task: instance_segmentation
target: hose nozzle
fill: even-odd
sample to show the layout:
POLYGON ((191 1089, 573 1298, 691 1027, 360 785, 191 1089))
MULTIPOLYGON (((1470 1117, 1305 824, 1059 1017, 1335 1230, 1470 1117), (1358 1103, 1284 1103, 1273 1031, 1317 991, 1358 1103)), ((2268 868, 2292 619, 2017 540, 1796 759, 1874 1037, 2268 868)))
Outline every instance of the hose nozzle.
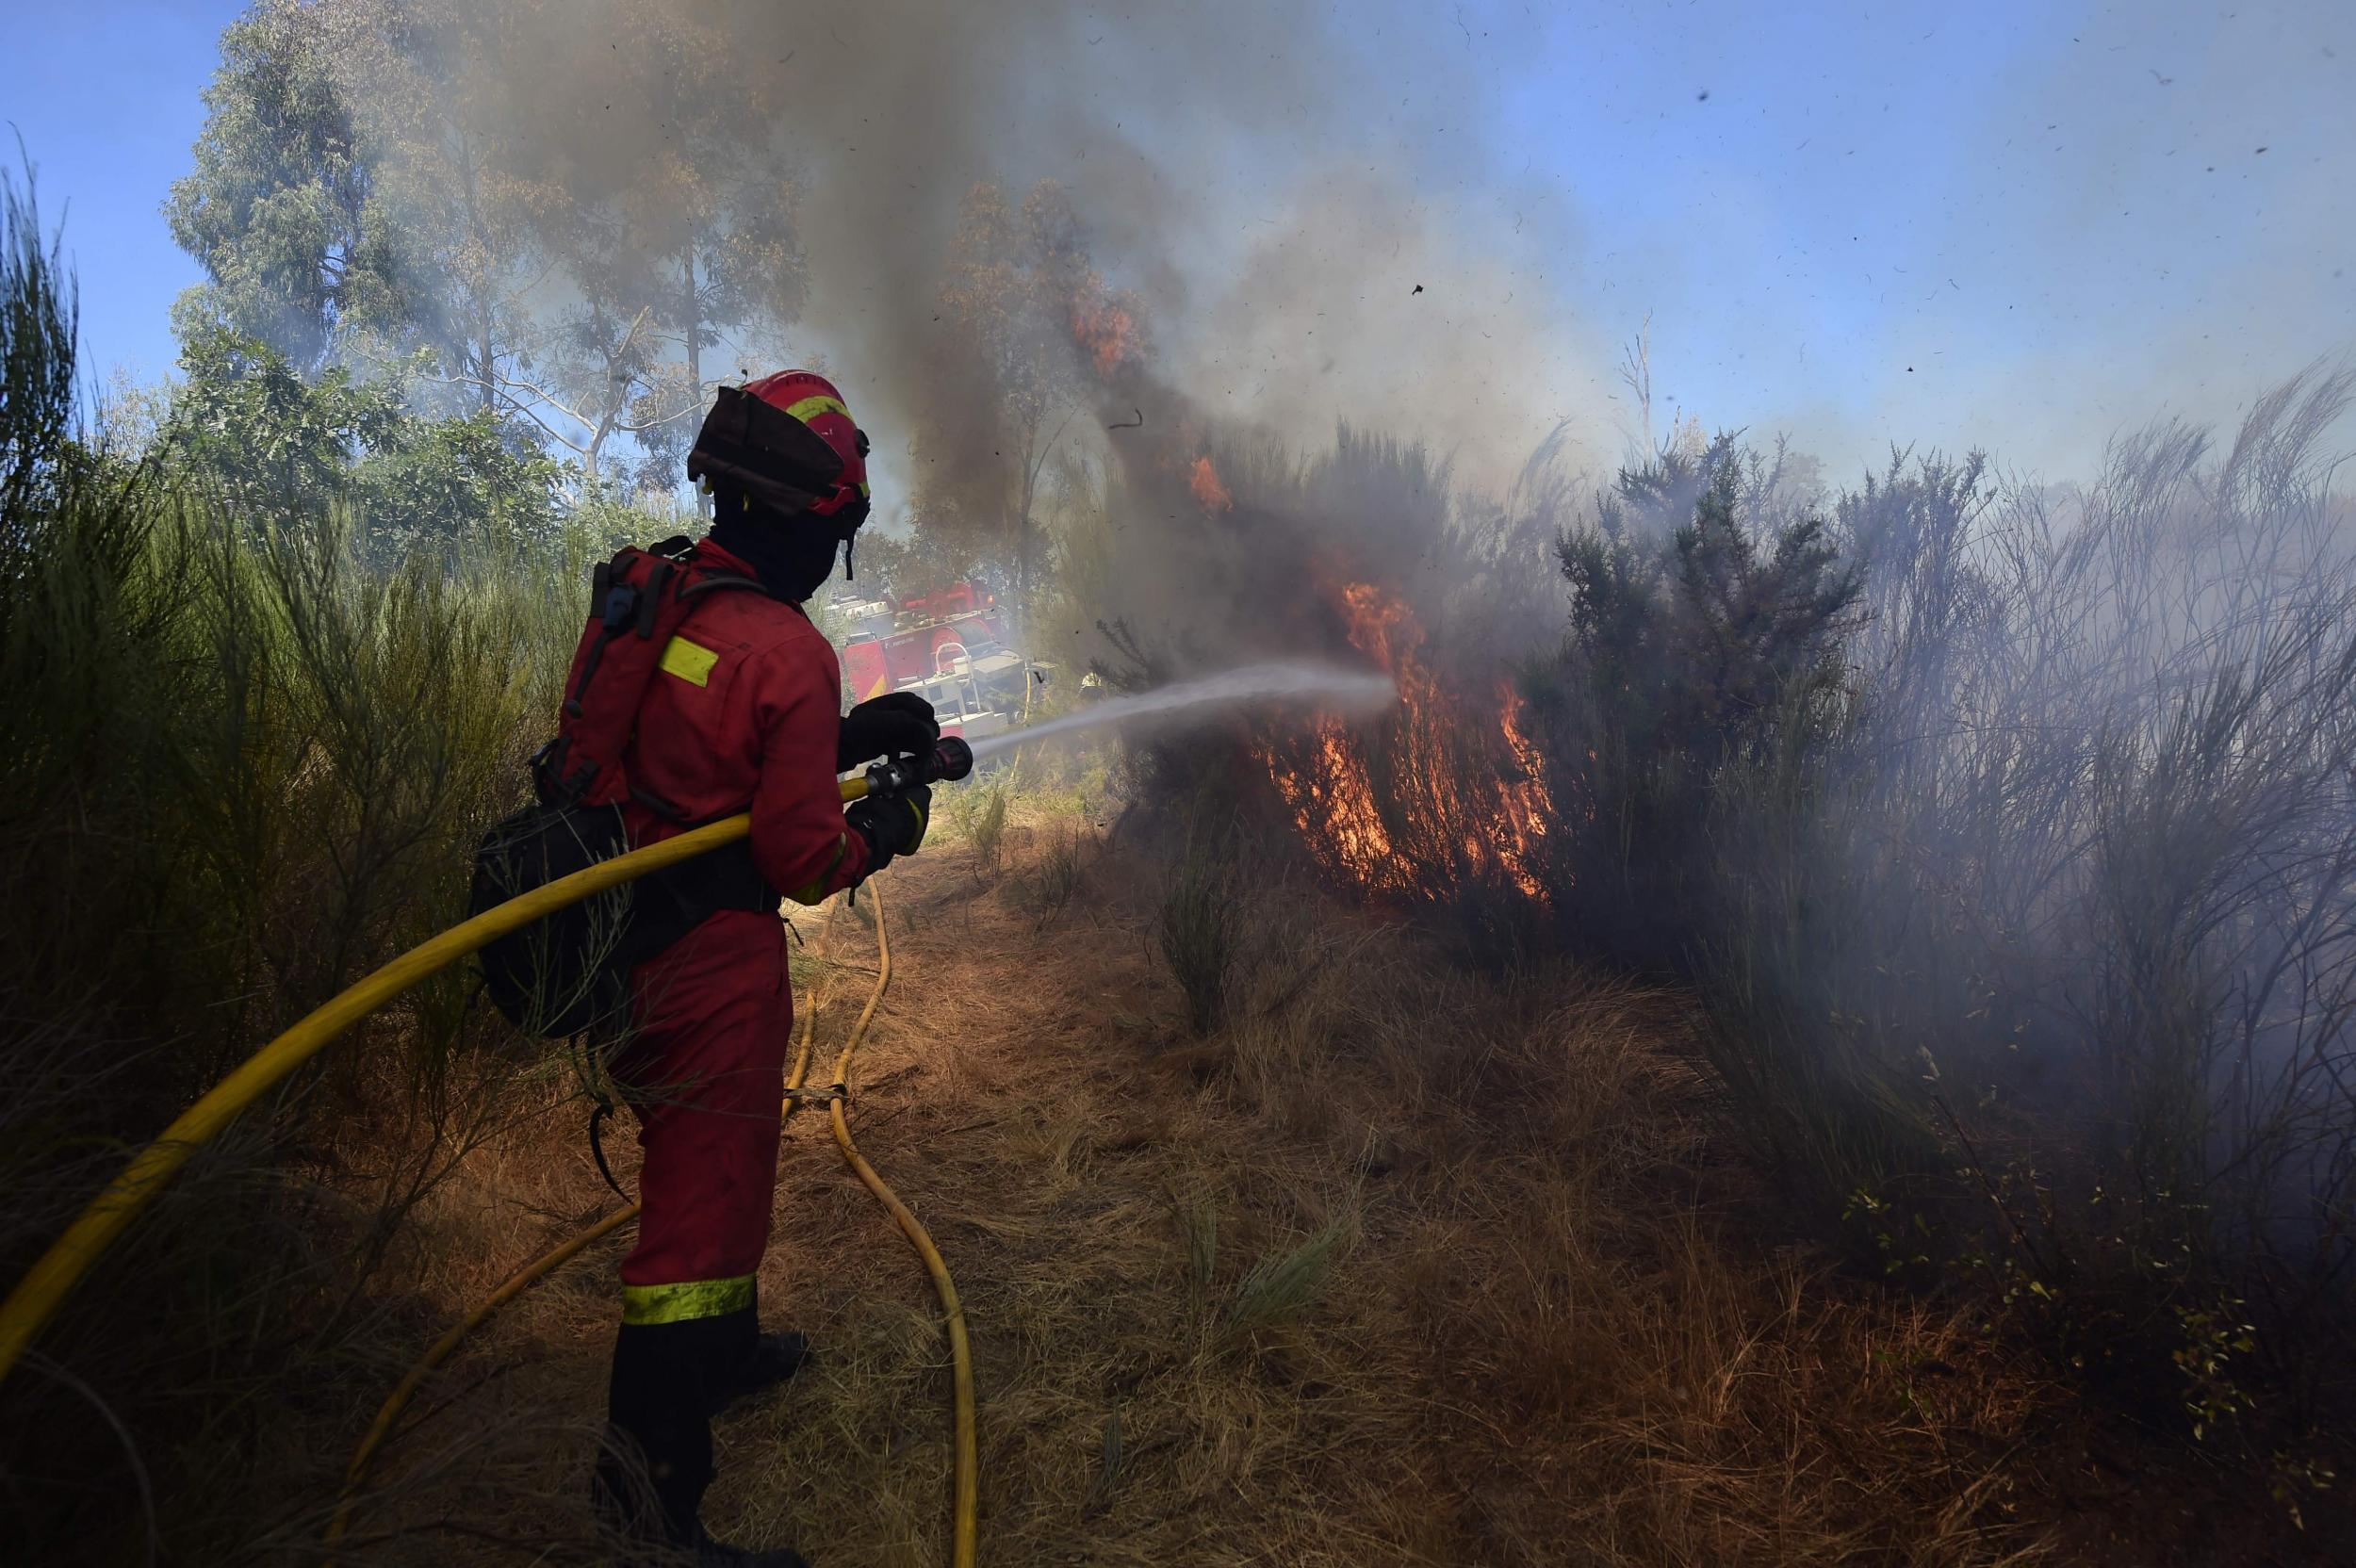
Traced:
POLYGON ((865 769, 865 795, 871 798, 892 798, 912 786, 965 779, 972 772, 974 760, 971 746, 961 736, 944 736, 924 755, 883 760, 865 769))

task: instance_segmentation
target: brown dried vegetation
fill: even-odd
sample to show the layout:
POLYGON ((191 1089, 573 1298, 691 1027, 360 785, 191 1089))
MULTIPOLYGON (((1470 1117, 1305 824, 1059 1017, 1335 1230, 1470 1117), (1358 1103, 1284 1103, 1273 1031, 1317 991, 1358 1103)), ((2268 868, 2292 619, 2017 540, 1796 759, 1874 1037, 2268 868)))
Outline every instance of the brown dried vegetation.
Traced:
MULTIPOLYGON (((1015 877, 980 891, 962 848, 945 844, 892 874, 895 982, 855 1073, 860 1145, 931 1229, 956 1272, 974 1338, 983 1447, 983 1550, 1001 1563, 1982 1563, 2100 1560, 2049 1552, 2053 1479, 2022 1454, 2050 1448, 2060 1399, 2036 1374, 1936 1308, 1842 1283, 1808 1257, 1762 1246, 1755 1184, 1710 1142, 1706 1084, 1680 1046, 1690 1024, 1675 999, 1564 970, 1498 985, 1446 968, 1410 937, 1280 889, 1252 897, 1250 951, 1222 1029, 1194 1037, 1179 992, 1152 958, 1152 870, 1099 840, 1069 901, 1043 920, 1015 877)), ((722 1422, 724 1474, 709 1511, 715 1528, 743 1542, 794 1540, 827 1565, 943 1561, 949 1463, 945 1351, 923 1273, 812 1119, 789 1129, 763 1314, 810 1332, 824 1358, 780 1397, 722 1422)), ((390 1452, 354 1560, 450 1560, 451 1520, 506 1539, 588 1544, 572 1501, 600 1406, 614 1248, 609 1242, 517 1303, 428 1389, 423 1421, 390 1452)), ((483 1152, 422 1220, 437 1265, 420 1288, 449 1315, 597 1207, 596 1181, 547 1126, 511 1150, 483 1152)), ((1006 838, 1019 873, 1072 828, 1022 807, 1006 838)), ((845 964, 818 1025, 822 1054, 847 1025, 867 977, 845 964)))

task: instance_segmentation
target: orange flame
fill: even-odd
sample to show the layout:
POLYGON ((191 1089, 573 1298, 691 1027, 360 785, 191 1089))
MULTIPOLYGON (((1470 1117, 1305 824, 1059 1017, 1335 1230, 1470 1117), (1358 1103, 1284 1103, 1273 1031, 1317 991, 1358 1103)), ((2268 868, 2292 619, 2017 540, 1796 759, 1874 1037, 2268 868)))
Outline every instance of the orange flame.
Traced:
POLYGON ((1190 473, 1189 487, 1194 498, 1207 514, 1232 510, 1234 504, 1231 495, 1219 475, 1210 455, 1204 454, 1195 461, 1190 473))
POLYGON ((1371 896, 1409 900, 1437 896, 1448 885, 1471 878, 1507 882, 1534 902, 1546 903, 1539 859, 1555 805, 1542 753, 1526 727, 1525 701, 1507 680, 1497 687, 1495 721, 1449 690, 1421 654, 1426 636, 1407 603, 1364 582, 1338 590, 1350 643, 1392 676, 1400 703, 1377 743, 1334 720, 1317 727, 1316 750, 1299 766, 1264 754, 1275 784, 1314 858, 1330 874, 1371 896))
POLYGON ((1072 334, 1076 341, 1090 351, 1098 375, 1108 376, 1125 361, 1137 357, 1140 351, 1139 335, 1135 313, 1107 294, 1101 278, 1091 271, 1084 275, 1075 288, 1070 309, 1072 334))

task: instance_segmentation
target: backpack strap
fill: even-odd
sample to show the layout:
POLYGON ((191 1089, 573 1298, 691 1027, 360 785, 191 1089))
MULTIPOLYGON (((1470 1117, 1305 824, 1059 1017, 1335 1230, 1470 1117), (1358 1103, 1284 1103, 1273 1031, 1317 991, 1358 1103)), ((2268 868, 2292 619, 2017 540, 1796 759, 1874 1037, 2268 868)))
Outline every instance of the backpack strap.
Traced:
POLYGON ((718 590, 748 590, 769 596, 763 585, 751 576, 700 564, 695 545, 682 534, 645 549, 626 548, 594 568, 590 614, 576 653, 556 742, 534 760, 534 775, 543 801, 576 800, 610 804, 633 796, 663 819, 678 821, 679 810, 630 788, 626 761, 634 744, 635 710, 661 656, 660 645, 687 628, 701 597, 718 590), (587 700, 594 693, 601 698, 594 710, 587 700))
POLYGON ((646 586, 636 603, 635 633, 642 639, 652 637, 664 592, 679 572, 679 567, 669 559, 658 559, 649 575, 646 586))
POLYGON ((748 589, 767 596, 768 590, 758 580, 739 574, 713 571, 702 574, 679 589, 679 597, 683 601, 716 589, 748 589))

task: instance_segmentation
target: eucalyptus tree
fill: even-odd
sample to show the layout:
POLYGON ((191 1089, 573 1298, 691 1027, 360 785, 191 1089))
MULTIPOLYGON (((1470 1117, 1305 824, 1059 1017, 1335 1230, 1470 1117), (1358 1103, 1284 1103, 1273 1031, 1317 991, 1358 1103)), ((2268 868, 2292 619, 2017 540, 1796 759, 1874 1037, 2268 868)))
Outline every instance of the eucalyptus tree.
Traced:
POLYGON ((637 477, 667 484, 715 376, 773 355, 807 296, 807 269, 794 228, 801 189, 772 74, 747 66, 711 20, 653 0, 561 4, 548 0, 261 0, 227 30, 192 172, 175 186, 168 209, 178 239, 207 271, 180 312, 185 338, 216 328, 270 342, 308 374, 341 357, 394 358, 420 346, 432 352, 424 386, 449 388, 464 405, 522 430, 592 482, 615 477, 617 439, 646 459, 637 477), (708 355, 724 344, 740 351, 716 367, 708 355))
POLYGON ((347 333, 401 327, 414 312, 390 243, 396 222, 380 194, 378 174, 326 46, 326 8, 265 0, 224 29, 220 68, 203 94, 207 118, 193 149, 193 170, 173 184, 163 208, 177 243, 200 263, 207 276, 176 302, 175 323, 184 337, 215 327, 271 342, 303 369, 317 368, 347 333))

